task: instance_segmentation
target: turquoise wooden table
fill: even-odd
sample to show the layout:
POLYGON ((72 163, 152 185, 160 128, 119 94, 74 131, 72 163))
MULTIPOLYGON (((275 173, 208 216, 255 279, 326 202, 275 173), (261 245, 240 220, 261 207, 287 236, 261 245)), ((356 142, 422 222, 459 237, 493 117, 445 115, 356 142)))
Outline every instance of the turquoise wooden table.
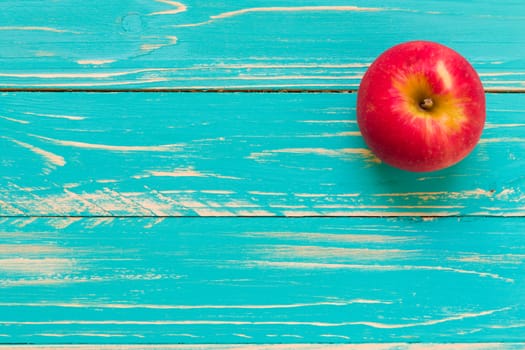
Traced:
POLYGON ((0 4, 0 340, 4 348, 68 348, 175 349, 524 349, 525 343, 525 7, 522 0, 429 1, 401 0, 294 0, 206 1, 187 0, 73 1, 4 0, 0 4), (474 65, 484 84, 487 100, 487 123, 480 143, 469 157, 450 169, 432 173, 407 173, 382 164, 365 146, 356 123, 355 106, 360 79, 368 66, 383 50, 400 42, 417 39, 438 41, 460 52, 474 65))

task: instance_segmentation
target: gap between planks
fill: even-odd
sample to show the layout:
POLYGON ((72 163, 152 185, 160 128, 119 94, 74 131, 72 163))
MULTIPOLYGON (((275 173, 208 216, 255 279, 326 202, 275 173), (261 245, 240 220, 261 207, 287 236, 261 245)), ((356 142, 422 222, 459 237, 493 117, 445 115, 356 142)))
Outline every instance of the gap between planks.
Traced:
POLYGON ((439 350, 516 350, 525 348, 525 343, 483 342, 485 343, 370 343, 356 344, 334 343, 300 343, 278 344, 219 344, 215 343, 189 344, 80 344, 48 344, 34 345, 20 344, 10 345, 0 344, 0 349, 35 350, 67 349, 90 350, 110 349, 123 350, 203 350, 207 349, 228 350, 336 350, 424 350, 428 349, 439 350))
POLYGON ((0 219, 55 219, 60 218, 83 219, 171 219, 224 219, 229 218, 252 219, 332 219, 337 218, 360 219, 390 219, 399 218, 423 220, 448 219, 453 218, 484 218, 491 219, 495 218, 508 220, 513 219, 525 218, 525 215, 481 215, 475 214, 439 215, 403 215, 403 213, 394 213, 397 215, 325 215, 321 214, 317 215, 291 215, 287 216, 281 215, 238 215, 234 216, 216 215, 182 215, 178 216, 174 215, 34 215, 30 214, 12 215, 0 215, 0 219))
MULTIPOLYGON (((130 89, 123 88, 119 89, 69 88, 65 89, 51 88, 0 88, 0 92, 30 92, 73 93, 305 93, 352 94, 357 93, 359 89, 270 89, 246 89, 224 88, 199 89, 189 88, 154 88, 148 89, 144 88, 130 89)), ((498 94, 521 94, 525 93, 525 88, 508 88, 504 89, 494 88, 484 88, 485 93, 498 94)))

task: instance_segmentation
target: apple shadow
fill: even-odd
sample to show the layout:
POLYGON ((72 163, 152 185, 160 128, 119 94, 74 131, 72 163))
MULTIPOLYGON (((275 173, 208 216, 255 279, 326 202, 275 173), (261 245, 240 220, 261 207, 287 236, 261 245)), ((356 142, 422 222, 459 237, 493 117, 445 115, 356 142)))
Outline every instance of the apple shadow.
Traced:
POLYGON ((375 193, 395 193, 397 194, 419 192, 436 192, 464 190, 465 182, 471 180, 473 187, 476 183, 475 176, 477 163, 474 159, 475 155, 471 154, 466 158, 451 167, 437 171, 429 172, 412 172, 399 169, 391 166, 383 162, 374 166, 369 168, 370 181, 375 187, 375 193))

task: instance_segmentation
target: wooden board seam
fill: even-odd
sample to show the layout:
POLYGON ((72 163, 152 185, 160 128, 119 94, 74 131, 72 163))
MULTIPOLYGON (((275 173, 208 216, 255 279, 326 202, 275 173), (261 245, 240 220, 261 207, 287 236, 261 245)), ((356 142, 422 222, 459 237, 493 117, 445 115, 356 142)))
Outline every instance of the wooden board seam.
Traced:
MULTIPOLYGON (((64 92, 79 93, 317 93, 332 94, 336 93, 347 94, 353 94, 358 92, 358 89, 270 89, 266 89, 262 88, 258 89, 217 88, 204 89, 186 88, 162 88, 112 89, 84 89, 74 88, 68 89, 46 88, 0 88, 0 92, 34 92, 38 93, 45 92, 60 93, 64 92)), ((496 94, 525 94, 525 88, 505 88, 501 89, 495 88, 484 88, 485 93, 496 94)))

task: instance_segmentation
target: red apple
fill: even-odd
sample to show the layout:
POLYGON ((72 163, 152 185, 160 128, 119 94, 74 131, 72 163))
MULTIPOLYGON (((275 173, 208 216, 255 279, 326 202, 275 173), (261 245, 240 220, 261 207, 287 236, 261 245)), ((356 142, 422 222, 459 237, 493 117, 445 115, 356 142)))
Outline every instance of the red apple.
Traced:
POLYGON ((482 84, 476 72, 466 59, 452 49, 437 43, 422 41, 413 41, 397 45, 382 53, 371 65, 365 74, 359 87, 357 101, 357 121, 365 142, 378 158, 391 165, 405 170, 419 172, 439 170, 450 166, 460 161, 470 153, 479 141, 485 122, 485 97, 482 84))

